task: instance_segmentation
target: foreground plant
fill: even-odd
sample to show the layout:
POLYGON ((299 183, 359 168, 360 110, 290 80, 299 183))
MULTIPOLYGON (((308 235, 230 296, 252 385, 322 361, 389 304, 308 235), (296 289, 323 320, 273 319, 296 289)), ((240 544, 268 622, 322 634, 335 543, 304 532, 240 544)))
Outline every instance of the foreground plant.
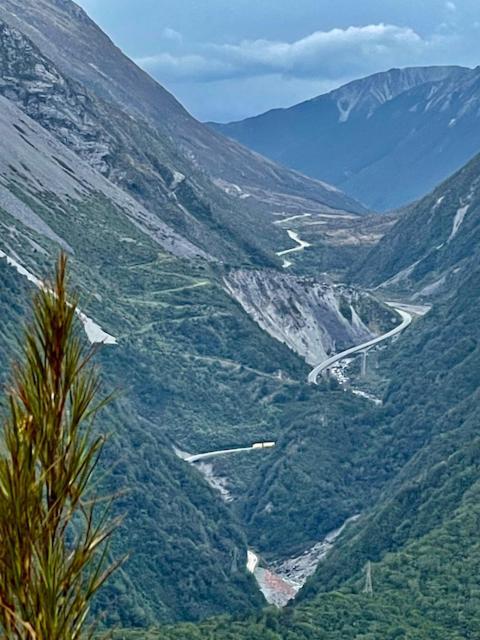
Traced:
POLYGON ((5 639, 39 640, 70 640, 92 636, 94 630, 87 623, 91 599, 119 563, 107 565, 108 540, 117 523, 109 519, 109 501, 105 504, 95 495, 91 495, 91 480, 104 444, 104 438, 92 435, 93 418, 106 401, 99 399, 99 378, 91 364, 93 349, 86 351, 77 332, 76 300, 66 296, 66 258, 62 255, 58 263, 54 282, 44 287, 35 297, 32 322, 26 331, 22 363, 14 368, 12 384, 8 392, 9 416, 5 423, 0 464, 0 625, 5 639))

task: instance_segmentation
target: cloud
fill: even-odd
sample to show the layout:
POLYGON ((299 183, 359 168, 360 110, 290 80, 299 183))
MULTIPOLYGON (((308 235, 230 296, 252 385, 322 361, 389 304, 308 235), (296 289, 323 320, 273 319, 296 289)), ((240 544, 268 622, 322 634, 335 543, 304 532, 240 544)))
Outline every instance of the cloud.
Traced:
POLYGON ((416 64, 432 50, 441 48, 446 43, 438 41, 446 36, 432 36, 430 40, 423 38, 411 28, 381 23, 362 26, 351 26, 344 29, 336 28, 329 31, 317 31, 294 42, 271 41, 266 39, 244 40, 236 44, 219 44, 209 43, 190 45, 190 50, 185 52, 164 52, 137 60, 139 64, 161 79, 184 81, 209 81, 277 74, 292 78, 332 79, 345 75, 368 73, 374 68, 416 64))
POLYGON ((174 29, 169 27, 167 27, 163 29, 162 33, 162 37, 165 39, 178 44, 182 44, 183 42, 183 35, 174 29))
POLYGON ((154 71, 159 77, 171 80, 215 80, 224 79, 235 77, 236 71, 233 67, 226 62, 218 59, 210 58, 197 54, 177 55, 170 53, 161 53, 152 56, 148 56, 136 59, 135 62, 148 71, 154 71))
POLYGON ((445 7, 447 10, 448 11, 453 13, 456 12, 457 8, 456 4, 452 1, 448 1, 445 3, 445 7))

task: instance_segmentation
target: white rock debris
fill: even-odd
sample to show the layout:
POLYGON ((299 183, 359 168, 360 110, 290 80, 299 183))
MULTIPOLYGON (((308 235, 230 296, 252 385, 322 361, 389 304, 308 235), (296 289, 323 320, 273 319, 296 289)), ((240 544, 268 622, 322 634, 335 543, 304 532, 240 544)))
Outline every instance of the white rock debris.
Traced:
POLYGON ((173 179, 170 185, 170 188, 172 191, 176 189, 180 184, 184 182, 186 178, 185 175, 180 172, 174 170, 173 175, 173 179))
POLYGON ((350 322, 340 311, 340 301, 342 297, 350 301, 354 309, 358 293, 328 284, 271 271, 240 270, 231 272, 224 280, 226 289, 242 306, 247 313, 266 331, 273 337, 284 343, 306 360, 308 364, 314 365, 324 360, 344 346, 365 342, 373 337, 372 333, 357 314, 353 314, 350 322))
POLYGON ((259 587, 268 603, 280 607, 286 606, 290 601, 294 599, 309 577, 314 574, 320 562, 324 560, 333 547, 336 541, 348 526, 359 519, 361 515, 355 515, 347 520, 341 527, 327 534, 323 540, 305 551, 302 555, 264 567, 258 555, 250 548, 247 553, 247 571, 253 574, 259 587))
POLYGON ((198 462, 195 465, 211 487, 220 493, 220 496, 224 502, 229 503, 233 501, 233 497, 228 488, 228 480, 227 478, 216 475, 212 463, 198 462))
MULTIPOLYGON (((78 309, 76 310, 77 314, 84 327, 85 332, 90 343, 117 344, 117 339, 104 331, 101 327, 85 314, 78 309)), ((0 258, 6 259, 7 264, 15 269, 18 273, 24 277, 38 288, 44 288, 45 286, 43 282, 24 267, 24 266, 1 250, 0 251, 0 258)))
POLYGON ((462 224, 469 209, 470 205, 461 206, 457 211, 454 219, 453 224, 452 230, 448 239, 446 243, 450 243, 457 234, 462 224))

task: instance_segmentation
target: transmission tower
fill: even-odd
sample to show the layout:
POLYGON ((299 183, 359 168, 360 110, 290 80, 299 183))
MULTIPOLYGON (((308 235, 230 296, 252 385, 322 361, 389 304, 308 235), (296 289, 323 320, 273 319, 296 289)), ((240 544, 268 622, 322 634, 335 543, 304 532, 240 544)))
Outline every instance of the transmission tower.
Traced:
POLYGON ((364 589, 363 592, 369 595, 373 595, 372 571, 371 561, 368 561, 365 570, 366 576, 364 589))
POLYGON ((238 572, 238 550, 236 546, 233 549, 232 559, 230 571, 231 575, 232 575, 238 572))

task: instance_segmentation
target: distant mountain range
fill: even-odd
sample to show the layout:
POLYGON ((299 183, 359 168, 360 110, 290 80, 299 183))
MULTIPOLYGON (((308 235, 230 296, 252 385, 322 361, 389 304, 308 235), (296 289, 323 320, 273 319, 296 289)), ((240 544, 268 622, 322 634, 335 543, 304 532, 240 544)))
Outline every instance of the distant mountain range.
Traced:
POLYGON ((213 128, 284 165, 332 183, 374 210, 382 211, 402 206, 421 197, 462 166, 480 150, 480 68, 472 69, 457 67, 422 67, 392 70, 352 82, 336 90, 287 109, 277 109, 249 119, 228 124, 211 124, 213 128))

